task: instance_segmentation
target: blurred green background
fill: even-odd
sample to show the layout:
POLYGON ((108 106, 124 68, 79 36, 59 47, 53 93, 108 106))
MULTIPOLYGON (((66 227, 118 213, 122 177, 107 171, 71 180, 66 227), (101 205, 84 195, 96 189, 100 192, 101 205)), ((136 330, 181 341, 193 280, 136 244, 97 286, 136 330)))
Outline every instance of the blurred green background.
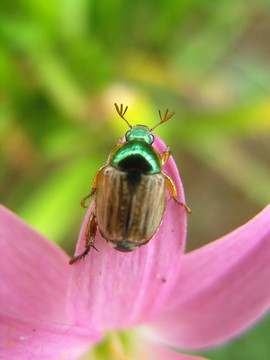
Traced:
MULTIPOLYGON (((185 187, 186 201, 193 211, 189 217, 188 250, 196 248, 225 234, 247 221, 269 203, 270 195, 270 95, 270 2, 262 0, 252 1, 213 0, 197 1, 186 0, 178 1, 71 0, 67 1, 18 0, 0 2, 0 66, 1 86, 0 145, 1 174, 0 179, 0 198, 3 203, 48 237, 59 244, 72 255, 85 210, 80 207, 80 201, 90 190, 94 173, 105 162, 110 151, 127 130, 126 124, 117 116, 113 106, 114 101, 130 106, 126 117, 132 124, 141 123, 152 126, 158 122, 158 109, 175 111, 176 115, 167 123, 159 127, 156 132, 166 143, 170 144, 185 187)), ((270 321, 268 317, 263 322, 241 338, 208 354, 211 359, 270 359, 270 347, 269 343, 270 321)))

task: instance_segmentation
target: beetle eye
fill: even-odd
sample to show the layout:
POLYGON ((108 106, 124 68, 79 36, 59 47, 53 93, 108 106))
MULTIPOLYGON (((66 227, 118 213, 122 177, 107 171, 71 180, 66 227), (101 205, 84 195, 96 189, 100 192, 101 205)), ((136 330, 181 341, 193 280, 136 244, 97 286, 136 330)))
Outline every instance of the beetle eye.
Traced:
POLYGON ((154 141, 154 137, 152 133, 151 132, 149 136, 150 138, 150 146, 154 141))
POLYGON ((126 135, 125 136, 127 142, 130 135, 131 131, 129 131, 131 130, 127 131, 126 135))

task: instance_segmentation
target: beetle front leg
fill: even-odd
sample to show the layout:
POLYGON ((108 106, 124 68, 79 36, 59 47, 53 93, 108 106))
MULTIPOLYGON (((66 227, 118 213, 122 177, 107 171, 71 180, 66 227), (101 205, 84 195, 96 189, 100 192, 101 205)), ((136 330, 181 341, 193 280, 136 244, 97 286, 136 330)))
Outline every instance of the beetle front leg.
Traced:
POLYGON ((106 164, 104 164, 96 173, 94 178, 92 188, 90 193, 82 199, 81 203, 82 207, 88 208, 85 206, 85 202, 88 198, 92 197, 95 193, 98 185, 98 182, 102 173, 103 173, 104 168, 108 165, 106 164))
POLYGON ((172 179, 166 174, 162 172, 163 176, 165 177, 166 185, 170 195, 175 201, 186 209, 187 213, 189 213, 190 215, 191 211, 190 208, 179 200, 177 197, 177 192, 176 187, 172 179))
POLYGON ((161 157, 162 167, 166 164, 171 154, 170 150, 170 146, 167 146, 166 150, 161 154, 161 157))
POLYGON ((76 261, 81 259, 85 257, 89 253, 91 248, 93 248, 97 251, 98 251, 94 245, 96 232, 97 230, 96 215, 95 217, 94 211, 92 211, 88 221, 85 236, 85 250, 80 254, 70 259, 69 264, 71 265, 75 263, 76 261))

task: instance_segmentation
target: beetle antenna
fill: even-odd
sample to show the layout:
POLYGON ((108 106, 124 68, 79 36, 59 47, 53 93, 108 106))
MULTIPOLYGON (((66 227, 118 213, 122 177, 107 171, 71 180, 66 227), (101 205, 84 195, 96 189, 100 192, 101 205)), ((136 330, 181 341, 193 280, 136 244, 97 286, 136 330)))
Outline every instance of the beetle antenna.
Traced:
POLYGON ((126 106, 124 110, 123 105, 123 104, 120 105, 120 109, 119 106, 115 103, 114 105, 118 114, 127 124, 131 129, 132 127, 129 123, 124 117, 125 114, 128 108, 128 106, 126 106))
POLYGON ((156 127, 165 122, 169 120, 175 113, 176 112, 173 112, 168 115, 168 110, 169 112, 168 108, 165 112, 164 117, 162 117, 161 112, 159 109, 159 114, 161 121, 152 128, 151 127, 150 131, 153 131, 156 127))

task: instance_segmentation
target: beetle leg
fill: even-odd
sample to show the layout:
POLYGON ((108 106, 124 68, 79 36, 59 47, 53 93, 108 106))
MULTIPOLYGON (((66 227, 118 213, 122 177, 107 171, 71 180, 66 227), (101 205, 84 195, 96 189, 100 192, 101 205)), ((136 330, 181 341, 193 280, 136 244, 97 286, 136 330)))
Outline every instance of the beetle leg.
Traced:
POLYGON ((73 257, 69 262, 70 265, 74 264, 76 261, 81 259, 85 257, 89 253, 91 248, 93 248, 97 251, 98 251, 94 245, 96 232, 97 228, 97 224, 95 219, 96 217, 93 211, 92 211, 88 221, 85 236, 85 249, 82 253, 78 255, 73 257))
POLYGON ((102 173, 103 173, 104 168, 108 165, 106 164, 104 164, 96 173, 94 178, 92 188, 90 193, 82 199, 81 203, 82 207, 88 208, 85 206, 85 202, 88 198, 92 197, 95 193, 98 185, 98 182, 102 173))
POLYGON ((163 176, 165 177, 166 185, 170 195, 175 201, 186 209, 187 213, 189 213, 190 215, 191 211, 190 208, 179 200, 177 197, 177 192, 176 187, 172 179, 166 174, 162 172, 163 176))
POLYGON ((164 166, 167 162, 171 154, 170 150, 170 146, 167 146, 166 150, 161 154, 161 158, 162 166, 164 166))

